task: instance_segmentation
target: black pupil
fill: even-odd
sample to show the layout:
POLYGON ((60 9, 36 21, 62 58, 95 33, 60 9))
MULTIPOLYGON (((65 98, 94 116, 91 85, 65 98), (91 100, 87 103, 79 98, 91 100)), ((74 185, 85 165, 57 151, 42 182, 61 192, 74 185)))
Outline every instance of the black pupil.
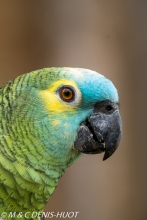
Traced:
POLYGON ((68 98, 69 97, 71 96, 72 91, 70 89, 66 88, 65 88, 63 92, 64 92, 64 96, 68 98))

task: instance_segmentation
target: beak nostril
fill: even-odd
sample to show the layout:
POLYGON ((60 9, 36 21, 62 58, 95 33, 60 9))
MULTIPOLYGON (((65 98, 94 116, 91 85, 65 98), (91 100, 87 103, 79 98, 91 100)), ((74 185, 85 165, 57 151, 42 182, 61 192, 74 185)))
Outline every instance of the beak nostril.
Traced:
POLYGON ((111 105, 107 105, 106 108, 107 111, 110 112, 114 109, 113 108, 111 105))

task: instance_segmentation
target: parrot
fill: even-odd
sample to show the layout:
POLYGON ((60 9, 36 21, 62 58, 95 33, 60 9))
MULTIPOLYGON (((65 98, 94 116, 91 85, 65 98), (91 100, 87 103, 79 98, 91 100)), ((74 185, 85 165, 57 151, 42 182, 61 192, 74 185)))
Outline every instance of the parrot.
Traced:
POLYGON ((45 68, 21 75, 5 84, 0 87, 0 215, 2 219, 10 219, 9 213, 12 214, 11 219, 20 219, 19 213, 22 214, 21 219, 42 219, 38 216, 32 218, 32 212, 38 212, 42 213, 45 205, 53 193, 58 183, 58 181, 68 167, 76 161, 80 157, 85 154, 91 155, 104 153, 103 161, 112 155, 119 145, 122 134, 122 123, 119 108, 119 101, 118 92, 113 83, 103 75, 95 71, 81 68, 63 67, 52 67, 50 68, 45 68), (5 212, 5 216, 1 215, 5 212), (27 213, 27 218, 24 214, 27 213))

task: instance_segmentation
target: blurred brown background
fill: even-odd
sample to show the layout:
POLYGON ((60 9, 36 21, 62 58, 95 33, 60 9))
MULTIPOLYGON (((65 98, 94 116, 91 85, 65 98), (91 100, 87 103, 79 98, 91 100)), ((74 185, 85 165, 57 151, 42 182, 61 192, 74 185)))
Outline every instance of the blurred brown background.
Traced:
POLYGON ((123 137, 120 146, 116 152, 111 158, 104 162, 102 160, 102 155, 88 156, 84 156, 68 169, 60 180, 57 188, 52 197, 46 206, 46 211, 79 211, 77 220, 122 220, 126 219, 133 220, 147 220, 147 175, 146 171, 147 163, 147 136, 146 132, 147 122, 146 118, 147 112, 147 101, 146 101, 147 89, 147 1, 140 0, 140 1, 127 0, 122 1, 110 0, 64 0, 60 1, 54 0, 36 0, 14 1, 6 0, 0 2, 0 85, 21 74, 45 67, 59 66, 80 67, 87 68, 98 71, 113 81, 119 92, 121 104, 121 112, 123 123, 123 137))

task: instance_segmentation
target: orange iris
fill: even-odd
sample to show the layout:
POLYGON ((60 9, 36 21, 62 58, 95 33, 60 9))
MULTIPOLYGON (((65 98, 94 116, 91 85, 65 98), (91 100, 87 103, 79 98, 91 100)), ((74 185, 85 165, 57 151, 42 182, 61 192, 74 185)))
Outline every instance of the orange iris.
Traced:
POLYGON ((65 86, 67 87, 62 87, 60 91, 60 96, 62 100, 68 102, 73 101, 75 93, 74 95, 74 93, 73 89, 69 87, 65 86))

